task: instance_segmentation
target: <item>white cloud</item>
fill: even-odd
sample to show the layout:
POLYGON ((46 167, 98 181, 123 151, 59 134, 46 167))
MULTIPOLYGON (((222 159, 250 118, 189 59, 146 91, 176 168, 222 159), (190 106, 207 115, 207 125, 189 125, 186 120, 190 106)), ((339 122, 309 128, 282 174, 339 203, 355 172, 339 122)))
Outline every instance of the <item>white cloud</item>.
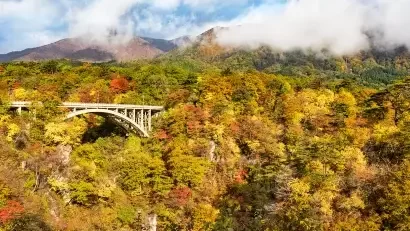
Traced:
POLYGON ((150 4, 154 7, 160 9, 169 10, 173 10, 182 5, 189 7, 195 11, 195 10, 200 11, 212 11, 218 8, 225 7, 233 5, 244 5, 250 1, 248 0, 223 0, 225 1, 217 0, 149 0, 146 2, 150 4))
POLYGON ((146 34, 164 38, 171 38, 188 34, 200 33, 207 28, 203 24, 210 26, 217 24, 210 19, 208 23, 198 23, 196 15, 201 12, 213 12, 214 10, 235 5, 245 4, 250 0, 227 0, 223 1, 215 0, 0 0, 0 26, 4 27, 0 34, 0 53, 31 47, 43 45, 51 41, 65 37, 85 37, 94 41, 104 42, 109 41, 123 42, 129 40, 137 32, 142 32, 146 34), (184 7, 184 13, 177 12, 184 7), (112 37, 115 32, 115 38, 112 37))
POLYGON ((43 45, 60 38, 63 36, 60 32, 49 30, 48 27, 57 26, 62 22, 61 11, 60 6, 51 0, 0 0, 0 25, 2 29, 0 32, 1 41, 0 46, 0 52, 7 52, 19 49, 43 45))
POLYGON ((148 10, 145 10, 134 15, 135 27, 136 31, 145 32, 155 37, 162 37, 166 39, 172 39, 183 36, 190 35, 196 35, 201 33, 205 30, 213 26, 215 24, 209 25, 198 25, 195 23, 196 17, 194 14, 185 15, 181 16, 174 14, 160 15, 148 10))
POLYGON ((201 33, 200 29, 204 29, 203 25, 198 25, 196 21, 195 12, 202 11, 209 11, 235 4, 235 5, 246 4, 249 0, 226 0, 222 2, 218 0, 97 0, 92 0, 84 7, 72 7, 68 17, 69 33, 70 37, 77 37, 81 36, 102 42, 107 41, 113 31, 117 32, 116 40, 125 41, 131 38, 137 32, 142 32, 164 38, 172 38, 198 32, 201 33), (177 14, 176 11, 183 6, 191 10, 183 15, 177 14))
POLYGON ((52 23, 56 23, 55 19, 59 13, 52 0, 12 0, 6 1, 2 0, 4 1, 0 1, 0 22, 8 20, 16 27, 23 29, 36 29, 51 25, 52 23))
POLYGON ((130 9, 137 4, 143 2, 140 0, 94 0, 84 8, 74 7, 68 15, 69 33, 71 37, 87 36, 87 38, 95 40, 104 40, 110 36, 113 32, 118 33, 119 38, 129 39, 133 33, 133 22, 127 18, 123 18, 130 9))
POLYGON ((406 30, 410 25, 410 0, 398 0, 394 1, 386 0, 365 1, 361 0, 290 0, 283 7, 273 4, 267 4, 251 9, 245 14, 227 23, 227 25, 234 26, 227 30, 223 30, 218 33, 218 41, 224 45, 254 47, 262 45, 267 45, 279 50, 306 49, 319 51, 326 48, 335 54, 350 54, 362 49, 367 49, 370 45, 364 32, 368 30, 381 32, 384 36, 376 38, 379 45, 388 46, 400 44, 410 45, 410 31, 406 30))
POLYGON ((378 7, 373 9, 371 17, 372 21, 377 23, 369 26, 375 28, 376 28, 383 33, 383 37, 379 38, 379 43, 388 47, 396 45, 405 45, 410 48, 410 32, 408 28, 410 28, 410 0, 397 0, 393 1, 385 0, 378 0, 378 7))
POLYGON ((407 29, 410 25, 410 0, 289 0, 284 4, 278 4, 279 0, 263 0, 264 4, 257 7, 248 6, 252 0, 85 0, 0 0, 0 26, 4 27, 0 34, 0 52, 8 51, 34 46, 43 45, 58 38, 83 36, 93 40, 104 41, 112 37, 113 32, 117 33, 116 39, 121 42, 130 39, 137 32, 157 37, 172 38, 184 35, 196 35, 215 26, 230 26, 231 28, 218 34, 218 41, 223 44, 238 46, 255 47, 262 45, 268 45, 277 49, 288 50, 299 48, 319 50, 326 48, 336 54, 349 54, 369 47, 367 38, 364 34, 363 30, 377 30, 382 36, 377 37, 377 43, 382 46, 388 47, 400 44, 404 44, 410 47, 410 33, 407 29), (218 9, 228 9, 239 6, 243 7, 243 13, 234 19, 227 21, 222 21, 214 18, 198 19, 198 14, 211 14, 218 9))
POLYGON ((177 8, 181 3, 181 0, 152 0, 151 4, 153 5, 151 6, 157 9, 166 10, 173 10, 177 8))

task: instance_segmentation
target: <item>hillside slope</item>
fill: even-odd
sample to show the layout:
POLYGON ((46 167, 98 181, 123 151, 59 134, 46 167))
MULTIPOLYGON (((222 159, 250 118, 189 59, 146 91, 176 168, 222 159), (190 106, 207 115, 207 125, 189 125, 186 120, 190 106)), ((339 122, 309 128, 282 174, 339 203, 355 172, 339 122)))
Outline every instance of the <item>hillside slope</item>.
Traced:
POLYGON ((374 87, 389 84, 410 74, 410 53, 406 47, 402 46, 398 46, 394 49, 389 50, 381 49, 374 45, 370 50, 356 52, 356 54, 343 56, 336 56, 324 50, 321 54, 313 51, 294 50, 286 51, 276 50, 267 46, 261 46, 256 49, 251 49, 244 47, 234 47, 222 46, 216 42, 219 30, 224 30, 227 28, 213 28, 199 35, 190 46, 172 50, 159 58, 167 62, 174 60, 192 60, 210 65, 216 66, 222 70, 235 71, 257 70, 266 73, 287 76, 332 78, 349 79, 357 80, 365 85, 371 85, 374 87))
POLYGON ((87 41, 77 38, 67 38, 44 46, 17 51, 6 54, 0 54, 0 62, 17 61, 36 61, 56 59, 61 59, 65 58, 74 60, 94 62, 119 61, 128 61, 142 59, 150 59, 176 48, 176 46, 172 41, 157 39, 135 37, 135 38, 124 44, 109 43, 99 44, 87 41))

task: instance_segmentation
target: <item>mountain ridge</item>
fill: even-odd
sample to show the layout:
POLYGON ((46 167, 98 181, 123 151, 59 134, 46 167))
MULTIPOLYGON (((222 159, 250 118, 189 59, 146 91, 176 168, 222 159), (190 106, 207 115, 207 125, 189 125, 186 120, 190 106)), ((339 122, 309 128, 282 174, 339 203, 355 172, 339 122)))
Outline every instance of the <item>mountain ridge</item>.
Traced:
POLYGON ((144 37, 135 37, 125 43, 116 43, 108 42, 102 43, 87 41, 81 38, 65 38, 52 43, 37 47, 29 48, 19 51, 15 51, 4 54, 0 54, 0 62, 21 61, 39 61, 55 59, 63 59, 65 58, 80 61, 98 62, 117 61, 128 61, 142 59, 151 59, 156 57, 178 47, 180 45, 174 40, 169 40, 144 37))

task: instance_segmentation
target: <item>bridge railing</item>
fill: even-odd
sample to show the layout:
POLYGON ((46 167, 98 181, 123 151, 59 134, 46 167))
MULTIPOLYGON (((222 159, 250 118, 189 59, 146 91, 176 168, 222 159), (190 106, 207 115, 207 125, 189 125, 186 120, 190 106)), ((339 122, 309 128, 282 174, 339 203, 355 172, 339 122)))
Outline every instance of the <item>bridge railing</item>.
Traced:
POLYGON ((29 107, 32 103, 33 102, 23 101, 14 101, 9 105, 12 107, 29 107))
MULTIPOLYGON (((136 109, 140 110, 143 109, 147 110, 160 111, 164 110, 164 107, 160 106, 141 105, 121 104, 113 104, 91 103, 83 103, 69 102, 65 102, 59 107, 68 108, 79 108, 100 109, 136 109)), ((15 101, 11 103, 11 107, 18 108, 26 108, 31 106, 33 102, 25 101, 15 101)))
POLYGON ((152 110, 161 111, 165 108, 161 106, 140 105, 120 104, 111 104, 91 103, 77 103, 65 102, 64 104, 63 102, 63 107, 75 107, 97 108, 113 108, 132 109, 148 109, 152 110))

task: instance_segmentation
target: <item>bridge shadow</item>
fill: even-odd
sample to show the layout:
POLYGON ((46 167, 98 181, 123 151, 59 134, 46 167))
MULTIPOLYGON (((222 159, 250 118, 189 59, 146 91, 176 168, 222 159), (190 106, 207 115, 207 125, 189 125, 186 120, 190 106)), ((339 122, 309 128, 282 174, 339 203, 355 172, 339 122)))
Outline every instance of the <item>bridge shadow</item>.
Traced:
POLYGON ((104 122, 97 126, 90 126, 87 130, 85 134, 83 135, 82 140, 83 143, 92 143, 96 141, 97 139, 102 138, 116 136, 120 136, 124 137, 128 136, 128 132, 123 128, 112 121, 108 119, 104 119, 104 122))

